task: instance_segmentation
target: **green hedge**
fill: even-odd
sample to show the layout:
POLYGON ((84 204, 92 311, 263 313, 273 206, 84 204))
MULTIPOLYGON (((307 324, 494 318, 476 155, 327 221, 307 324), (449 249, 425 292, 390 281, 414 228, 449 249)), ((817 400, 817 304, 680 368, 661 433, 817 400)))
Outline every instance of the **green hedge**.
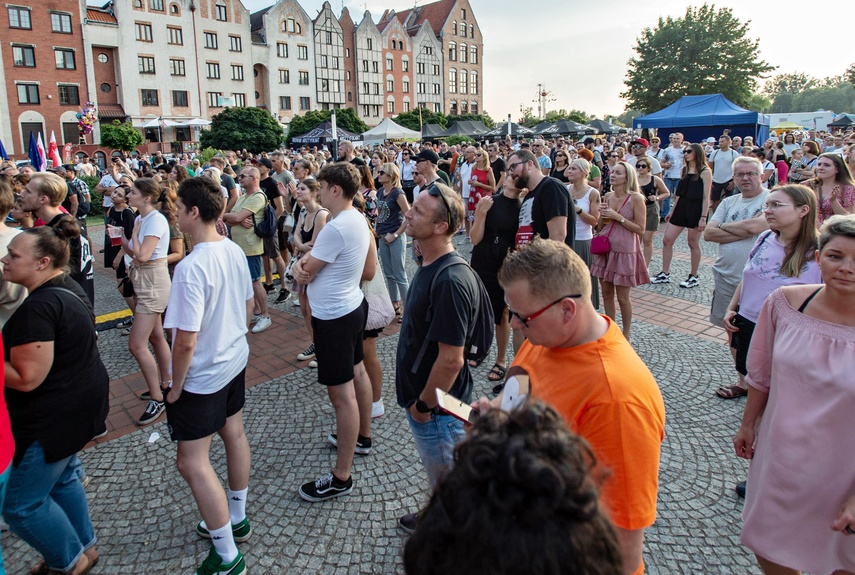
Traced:
POLYGON ((89 187, 91 199, 91 208, 88 216, 99 216, 103 218, 102 195, 94 190, 100 181, 99 177, 91 176, 81 176, 80 179, 84 181, 89 187))

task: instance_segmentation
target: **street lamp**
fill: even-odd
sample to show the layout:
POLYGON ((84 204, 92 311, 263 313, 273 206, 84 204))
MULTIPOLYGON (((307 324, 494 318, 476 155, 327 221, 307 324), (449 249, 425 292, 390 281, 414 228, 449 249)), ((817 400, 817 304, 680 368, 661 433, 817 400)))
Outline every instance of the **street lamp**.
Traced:
POLYGON ((337 123, 335 107, 331 109, 331 128, 333 137, 332 140, 332 144, 331 154, 334 162, 338 160, 337 129, 337 123))

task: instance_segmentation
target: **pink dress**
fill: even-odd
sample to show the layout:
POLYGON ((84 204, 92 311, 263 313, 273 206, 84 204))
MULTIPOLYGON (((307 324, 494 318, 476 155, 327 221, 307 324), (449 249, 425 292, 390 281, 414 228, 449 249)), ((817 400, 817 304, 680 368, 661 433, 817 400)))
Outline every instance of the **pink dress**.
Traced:
MULTIPOLYGON (((599 234, 609 234, 610 251, 606 254, 594 254, 591 269, 591 274, 600 279, 619 286, 628 286, 632 287, 649 283, 650 279, 642 251, 640 236, 631 232, 618 222, 612 221, 607 228, 603 229, 599 234)), ((632 201, 626 201, 617 212, 622 216, 629 220, 633 219, 632 201)))
POLYGON ((855 409, 855 328, 833 324, 807 316, 790 306, 782 290, 777 288, 764 303, 752 340, 748 360, 748 384, 770 395, 758 429, 755 454, 750 466, 743 515, 742 542, 754 552, 778 564, 816 575, 828 575, 839 569, 855 572, 855 537, 830 529, 844 501, 855 494, 855 459, 852 455, 852 415, 855 409))

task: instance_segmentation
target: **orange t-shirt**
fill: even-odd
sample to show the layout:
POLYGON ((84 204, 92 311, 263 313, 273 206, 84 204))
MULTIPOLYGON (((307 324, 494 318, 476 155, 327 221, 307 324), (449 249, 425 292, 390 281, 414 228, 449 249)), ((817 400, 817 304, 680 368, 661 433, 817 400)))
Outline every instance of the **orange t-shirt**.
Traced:
POLYGON ((602 338, 590 343, 568 348, 547 348, 524 342, 513 362, 511 370, 528 373, 531 398, 538 398, 554 408, 562 415, 571 430, 589 442, 599 464, 610 471, 600 496, 615 526, 628 530, 638 530, 652 525, 656 517, 660 447, 664 434, 665 411, 662 397, 654 377, 615 324, 609 320, 609 328, 602 338))

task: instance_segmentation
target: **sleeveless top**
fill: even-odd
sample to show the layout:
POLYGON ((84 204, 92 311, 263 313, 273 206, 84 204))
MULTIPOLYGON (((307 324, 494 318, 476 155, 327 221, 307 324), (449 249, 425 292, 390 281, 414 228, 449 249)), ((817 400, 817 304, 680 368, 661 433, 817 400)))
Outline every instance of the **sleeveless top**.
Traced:
MULTIPOLYGON (((593 236, 592 226, 583 221, 578 215, 575 219, 575 240, 586 241, 591 240, 593 236)), ((595 189, 589 186, 588 190, 582 198, 577 200, 573 198, 573 201, 578 208, 582 209, 583 212, 589 213, 591 193, 595 189)))
POLYGON ((324 208, 320 208, 313 216, 312 224, 313 224, 311 229, 307 231, 305 229, 305 225, 306 221, 305 217, 301 226, 300 231, 300 235, 302 243, 308 243, 312 238, 314 233, 314 229, 315 224, 318 214, 322 211, 329 211, 324 208))
POLYGON ((657 201, 651 201, 647 198, 651 195, 655 194, 656 190, 655 182, 652 176, 649 183, 645 185, 639 186, 645 199, 645 205, 649 206, 655 204, 657 201))

